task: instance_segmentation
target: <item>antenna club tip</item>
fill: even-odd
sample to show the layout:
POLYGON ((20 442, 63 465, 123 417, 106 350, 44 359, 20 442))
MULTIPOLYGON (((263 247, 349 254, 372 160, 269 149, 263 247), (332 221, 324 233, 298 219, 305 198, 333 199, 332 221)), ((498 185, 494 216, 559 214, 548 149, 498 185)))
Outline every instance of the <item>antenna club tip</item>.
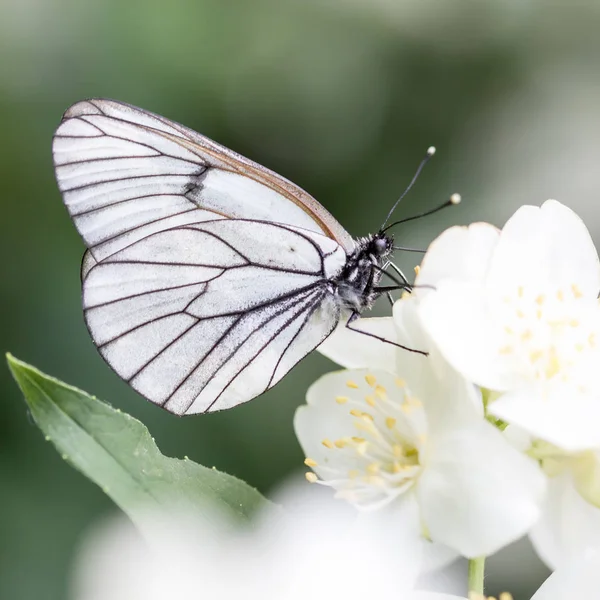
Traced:
POLYGON ((436 149, 435 146, 430 146, 427 150, 427 155, 431 157, 432 156, 436 153, 436 149))
POLYGON ((456 193, 455 193, 451 195, 449 200, 451 204, 456 205, 460 204, 460 203, 462 199, 460 194, 456 193))

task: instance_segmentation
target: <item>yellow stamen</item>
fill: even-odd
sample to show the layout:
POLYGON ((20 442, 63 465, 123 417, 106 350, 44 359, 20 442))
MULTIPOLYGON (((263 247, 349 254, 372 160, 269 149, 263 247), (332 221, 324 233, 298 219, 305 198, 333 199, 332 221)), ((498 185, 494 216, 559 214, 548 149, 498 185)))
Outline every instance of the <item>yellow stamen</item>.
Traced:
POLYGON ((378 385, 377 387, 376 385, 375 393, 378 398, 385 401, 387 398, 387 390, 382 386, 378 385))
POLYGON ((344 448, 346 445, 346 441, 343 439, 339 439, 335 441, 334 444, 338 449, 344 448))
POLYGON ((315 467, 317 466, 317 462, 313 459, 307 457, 304 461, 304 464, 309 467, 315 467))
POLYGON ((358 409, 351 409, 350 412, 351 415, 357 417, 361 417, 363 414, 363 412, 358 409))
POLYGON ((344 404, 348 402, 349 398, 345 396, 337 396, 335 399, 336 403, 340 404, 344 404))
POLYGON ((346 382, 346 386, 352 389, 357 389, 359 388, 358 384, 351 380, 349 380, 346 382))
POLYGON ((531 330, 527 329, 521 335, 521 339, 522 341, 526 341, 532 338, 532 334, 531 330))
POLYGON ((322 445, 330 449, 334 448, 334 444, 333 443, 330 439, 327 438, 321 441, 322 445))
POLYGON ((396 422, 396 419, 392 417, 387 417, 385 420, 386 426, 389 428, 387 429, 391 429, 395 426, 396 422))
POLYGON ((535 300, 536 303, 541 306, 544 302, 545 298, 543 294, 541 294, 537 296, 535 300))
POLYGON ((395 380, 395 384, 399 387, 401 387, 401 388, 406 386, 406 381, 400 378, 396 378, 395 380))
POLYGON ((393 444, 392 449, 393 453, 396 458, 402 458, 404 455, 404 451, 403 447, 399 444, 393 444))
POLYGON ((376 406, 376 402, 374 397, 372 396, 366 396, 365 400, 368 405, 372 407, 374 407, 376 406))
POLYGON ((310 483, 316 483, 318 480, 318 478, 316 474, 311 472, 307 472, 305 475, 306 480, 310 483))
POLYGON ((517 316, 520 318, 524 318, 525 316, 524 312, 522 310, 518 309, 516 312, 517 316))
POLYGON ((549 379, 558 373, 560 369, 560 365, 555 349, 551 349, 550 358, 549 363, 546 369, 546 377, 549 379))
POLYGON ((350 439, 352 439, 352 441, 358 444, 361 444, 366 442, 365 438, 354 436, 350 439))
POLYGON ((539 350, 537 350, 530 353, 530 360, 531 362, 535 362, 539 360, 543 355, 543 351, 539 350))
POLYGON ((421 266, 417 265, 414 267, 414 271, 417 276, 419 275, 420 271, 420 267, 421 266))
POLYGON ((577 327, 579 325, 579 321, 576 319, 571 319, 573 320, 569 321, 569 325, 572 327, 577 327))
POLYGON ((366 374, 368 375, 365 375, 365 380, 369 386, 374 387, 375 387, 376 383, 376 379, 374 375, 370 374, 366 374))
POLYGON ((371 475, 375 475, 379 473, 380 471, 380 467, 379 463, 370 463, 366 468, 367 473, 371 475))
POLYGON ((571 287, 573 294, 576 299, 583 297, 583 294, 580 289, 576 284, 572 284, 571 287))
POLYGON ((562 302, 564 298, 564 295, 562 290, 558 290, 556 295, 557 295, 558 300, 562 302))
POLYGON ((521 299, 523 296, 524 290, 523 286, 518 286, 518 295, 521 299))

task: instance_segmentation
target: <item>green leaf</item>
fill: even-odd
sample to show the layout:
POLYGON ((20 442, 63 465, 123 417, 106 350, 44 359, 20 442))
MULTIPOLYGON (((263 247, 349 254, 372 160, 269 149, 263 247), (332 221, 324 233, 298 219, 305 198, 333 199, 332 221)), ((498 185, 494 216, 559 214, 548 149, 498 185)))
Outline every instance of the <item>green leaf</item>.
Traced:
POLYGON ((258 491, 235 477, 200 465, 188 459, 180 460, 162 455, 145 426, 139 421, 80 390, 42 373, 35 368, 7 354, 7 360, 13 375, 22 391, 35 422, 64 459, 98 485, 139 526, 143 527, 143 515, 154 509, 171 511, 177 508, 200 511, 223 510, 243 519, 248 519, 255 510, 270 504, 258 491))

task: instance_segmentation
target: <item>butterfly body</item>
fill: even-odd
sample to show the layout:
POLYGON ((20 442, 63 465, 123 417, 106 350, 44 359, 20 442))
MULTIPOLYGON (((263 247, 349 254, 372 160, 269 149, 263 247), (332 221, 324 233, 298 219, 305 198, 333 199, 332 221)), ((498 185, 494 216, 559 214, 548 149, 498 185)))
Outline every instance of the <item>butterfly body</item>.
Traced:
POLYGON ((338 296, 343 307, 355 313, 362 313, 365 309, 370 309, 380 294, 377 290, 377 286, 380 281, 386 265, 386 259, 392 253, 393 243, 392 237, 380 232, 380 233, 357 239, 355 251, 348 257, 347 262, 337 282, 338 296))
POLYGON ((65 205, 87 247, 81 270, 85 321, 98 351, 118 375, 149 400, 178 415, 221 410, 248 401, 275 385, 294 365, 332 333, 336 326, 370 307, 380 293, 377 287, 392 247, 392 239, 383 233, 356 240, 312 197, 286 179, 183 126, 146 111, 112 100, 94 99, 77 103, 67 110, 54 138, 53 151, 57 179, 65 205))

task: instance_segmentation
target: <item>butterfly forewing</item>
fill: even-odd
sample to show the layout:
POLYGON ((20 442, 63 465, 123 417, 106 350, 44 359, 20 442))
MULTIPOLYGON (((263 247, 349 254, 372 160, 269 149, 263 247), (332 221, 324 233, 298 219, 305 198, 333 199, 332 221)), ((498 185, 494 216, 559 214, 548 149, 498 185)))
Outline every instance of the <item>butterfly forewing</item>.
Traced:
POLYGON ((77 228, 96 260, 101 260, 133 242, 155 232, 183 225, 221 218, 238 218, 274 221, 303 228, 333 238, 349 253, 354 247, 354 241, 332 216, 308 194, 284 178, 244 158, 189 129, 148 112, 110 100, 90 100, 76 104, 67 111, 55 135, 53 149, 57 180, 65 202, 77 228))

